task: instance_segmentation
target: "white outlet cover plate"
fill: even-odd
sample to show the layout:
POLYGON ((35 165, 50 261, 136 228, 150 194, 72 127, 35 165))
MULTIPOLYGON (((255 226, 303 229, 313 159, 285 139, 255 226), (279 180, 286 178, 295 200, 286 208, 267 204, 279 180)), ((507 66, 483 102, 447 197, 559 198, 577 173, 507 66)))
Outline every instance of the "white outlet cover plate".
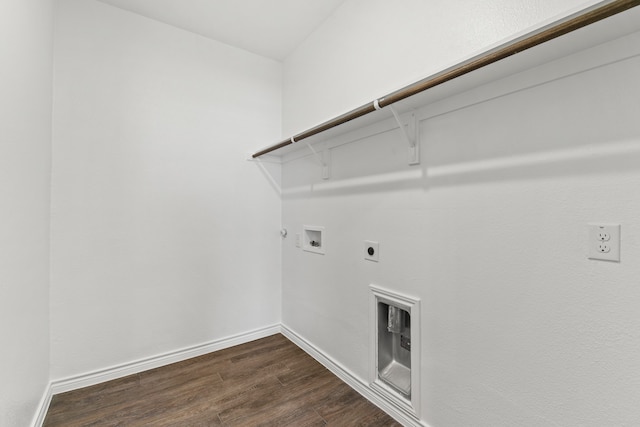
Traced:
POLYGON ((378 262, 379 260, 379 244, 378 242, 370 241, 364 241, 364 250, 363 248, 364 258, 367 260, 378 262), (373 248, 373 253, 371 256, 369 253, 369 248, 373 248))
POLYGON ((588 238, 588 259, 620 262, 620 239, 621 229, 620 224, 588 224, 589 229, 588 238), (602 243, 608 246, 608 252, 603 252, 601 248, 602 243), (601 240, 602 233, 606 233, 610 240, 601 240))

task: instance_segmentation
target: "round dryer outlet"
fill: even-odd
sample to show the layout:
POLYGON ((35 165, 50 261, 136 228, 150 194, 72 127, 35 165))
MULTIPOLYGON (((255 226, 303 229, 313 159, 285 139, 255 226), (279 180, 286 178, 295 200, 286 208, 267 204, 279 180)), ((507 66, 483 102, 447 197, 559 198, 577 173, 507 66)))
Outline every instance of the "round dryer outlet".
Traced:
POLYGON ((371 260, 369 261, 379 262, 379 243, 372 241, 364 241, 364 256, 365 260, 371 260))

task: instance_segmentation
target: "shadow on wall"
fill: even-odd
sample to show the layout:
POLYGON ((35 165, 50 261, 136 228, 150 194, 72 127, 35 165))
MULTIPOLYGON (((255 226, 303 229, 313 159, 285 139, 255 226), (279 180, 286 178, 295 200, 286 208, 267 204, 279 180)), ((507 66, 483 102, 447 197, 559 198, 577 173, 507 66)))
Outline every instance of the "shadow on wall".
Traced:
MULTIPOLYGON (((636 171, 640 169, 640 139, 627 141, 605 143, 573 149, 550 151, 510 157, 499 157, 479 161, 457 163, 432 167, 426 165, 407 167, 396 172, 364 175, 356 177, 323 181, 319 180, 309 183, 291 186, 283 188, 283 197, 287 199, 303 198, 311 195, 318 196, 346 196, 358 193, 370 193, 420 189, 426 191, 430 188, 464 185, 471 185, 490 182, 526 180, 585 175, 620 173, 627 171, 636 171)), ((316 165, 310 165, 312 170, 316 165)))
POLYGON ((626 141, 605 143, 572 149, 556 150, 511 157, 502 157, 480 161, 438 166, 428 172, 427 186, 436 187, 462 185, 469 185, 478 183, 500 181, 509 181, 584 175, 618 173, 639 169, 640 161, 640 139, 633 141, 626 141))
POLYGON ((331 176, 329 180, 321 180, 318 166, 310 156, 287 162, 283 168, 283 197, 288 199, 301 197, 345 195, 419 189, 426 191, 431 188, 508 181, 527 180, 586 175, 620 173, 639 170, 640 161, 640 123, 635 116, 640 109, 640 87, 627 85, 640 67, 640 57, 635 56, 624 60, 607 64, 478 102, 470 102, 454 109, 427 107, 419 110, 420 128, 421 165, 409 166, 407 162, 407 147, 398 128, 391 125, 386 130, 339 145, 326 141, 331 161, 331 176))

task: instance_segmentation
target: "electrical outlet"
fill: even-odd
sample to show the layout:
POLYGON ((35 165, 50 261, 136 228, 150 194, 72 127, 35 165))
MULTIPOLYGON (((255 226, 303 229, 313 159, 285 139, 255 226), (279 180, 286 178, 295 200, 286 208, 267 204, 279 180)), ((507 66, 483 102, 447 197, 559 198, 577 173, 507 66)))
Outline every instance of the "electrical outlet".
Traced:
POLYGON ((296 233, 295 238, 295 243, 296 247, 300 248, 301 246, 301 235, 300 233, 296 233))
POLYGON ((372 241, 364 241, 364 256, 365 260, 377 262, 379 261, 379 243, 372 241))
POLYGON ((589 224, 588 251, 588 259, 620 262, 620 224, 589 224))

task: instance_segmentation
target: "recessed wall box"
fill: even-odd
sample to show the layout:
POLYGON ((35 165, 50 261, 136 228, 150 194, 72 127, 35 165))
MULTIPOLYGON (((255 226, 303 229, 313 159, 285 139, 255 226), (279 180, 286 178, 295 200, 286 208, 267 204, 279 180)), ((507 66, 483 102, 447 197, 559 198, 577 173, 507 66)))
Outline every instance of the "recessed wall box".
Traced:
POLYGON ((386 398, 411 417, 420 418, 420 368, 421 364, 420 351, 420 300, 406 296, 375 286, 371 285, 371 361, 370 365, 371 373, 371 387, 386 398))
POLYGON ((324 227, 314 226, 303 226, 303 250, 310 252, 321 254, 325 254, 325 242, 324 227))

